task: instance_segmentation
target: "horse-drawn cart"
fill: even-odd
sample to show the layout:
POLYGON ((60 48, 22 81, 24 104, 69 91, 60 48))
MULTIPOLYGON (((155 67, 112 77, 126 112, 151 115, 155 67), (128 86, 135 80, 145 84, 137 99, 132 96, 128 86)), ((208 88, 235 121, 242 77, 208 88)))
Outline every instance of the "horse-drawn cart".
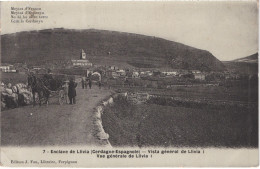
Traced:
POLYGON ((56 75, 46 74, 42 75, 40 74, 34 75, 36 74, 30 74, 28 77, 28 85, 31 88, 33 96, 33 105, 37 104, 35 103, 38 102, 40 106, 42 103, 44 100, 47 106, 49 103, 49 98, 58 96, 58 101, 60 105, 67 103, 67 92, 66 83, 68 78, 67 75, 56 75), (39 95, 38 96, 38 97, 35 96, 39 95))

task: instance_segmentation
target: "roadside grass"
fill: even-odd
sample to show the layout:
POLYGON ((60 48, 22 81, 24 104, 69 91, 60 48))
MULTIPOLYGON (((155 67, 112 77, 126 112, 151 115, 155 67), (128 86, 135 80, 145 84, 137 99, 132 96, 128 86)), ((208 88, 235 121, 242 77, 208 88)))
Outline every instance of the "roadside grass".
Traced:
POLYGON ((110 137, 109 139, 112 146, 132 146, 147 147, 151 146, 155 147, 159 146, 166 147, 227 147, 231 148, 248 147, 258 147, 258 107, 246 107, 240 108, 233 106, 220 107, 216 108, 208 107, 193 108, 165 106, 154 104, 133 105, 121 98, 115 100, 115 104, 105 109, 102 119, 104 128, 110 137))

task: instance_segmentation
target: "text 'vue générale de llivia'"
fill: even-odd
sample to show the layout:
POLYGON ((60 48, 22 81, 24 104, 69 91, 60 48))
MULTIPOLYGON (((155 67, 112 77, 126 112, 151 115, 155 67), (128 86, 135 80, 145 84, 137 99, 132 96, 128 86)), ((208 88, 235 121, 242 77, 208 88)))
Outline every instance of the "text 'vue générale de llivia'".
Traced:
POLYGON ((42 8, 34 7, 11 7, 11 13, 10 11, 11 19, 11 23, 15 23, 15 24, 19 23, 24 24, 39 24, 44 23, 44 20, 48 19, 48 17, 46 13, 44 12, 42 8))

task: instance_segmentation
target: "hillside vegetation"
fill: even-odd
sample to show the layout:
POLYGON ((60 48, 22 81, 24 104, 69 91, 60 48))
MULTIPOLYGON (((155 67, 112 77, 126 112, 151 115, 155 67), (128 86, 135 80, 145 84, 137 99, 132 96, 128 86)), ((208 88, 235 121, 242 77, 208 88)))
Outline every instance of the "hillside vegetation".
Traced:
POLYGON ((156 68, 167 67, 177 69, 195 69, 207 71, 223 71, 226 67, 208 51, 198 49, 174 42, 159 38, 135 34, 100 30, 71 30, 59 28, 60 29, 50 29, 38 31, 22 32, 11 34, 2 35, 1 37, 2 47, 2 62, 7 62, 11 63, 18 62, 24 62, 36 64, 41 64, 49 62, 58 62, 74 59, 78 59, 80 55, 81 49, 85 50, 90 61, 96 64, 105 64, 109 65, 113 64, 132 67, 142 67, 156 68))

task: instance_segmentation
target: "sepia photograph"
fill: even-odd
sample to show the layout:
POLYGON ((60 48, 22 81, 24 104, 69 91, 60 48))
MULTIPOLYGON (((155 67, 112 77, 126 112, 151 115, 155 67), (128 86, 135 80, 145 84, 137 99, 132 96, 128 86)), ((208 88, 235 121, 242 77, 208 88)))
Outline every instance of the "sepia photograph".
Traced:
POLYGON ((1 165, 23 167, 28 166, 69 167, 104 167, 109 158, 114 158, 107 165, 113 167, 122 166, 126 167, 221 166, 258 166, 258 12, 258 1, 247 1, 163 1, 143 2, 139 1, 118 2, 100 1, 92 2, 1 2, 1 64, 0 69, 1 79, 1 165), (217 163, 204 163, 207 155, 213 161, 215 151, 220 152, 216 158, 223 159, 226 155, 242 151, 239 155, 217 163), (132 161, 140 160, 142 161, 121 164, 120 160, 132 161), (67 160, 73 153, 77 154, 73 160, 67 160), (86 156, 91 156, 95 161, 90 163, 86 156), (154 165, 144 160, 157 161, 154 165), (85 158, 85 163, 76 160, 85 158), (200 158, 201 163, 196 163, 196 158, 200 158), (168 160, 164 166, 164 156, 168 160), (178 158, 186 160, 171 161, 178 158), (71 147, 85 147, 80 149, 71 147))

